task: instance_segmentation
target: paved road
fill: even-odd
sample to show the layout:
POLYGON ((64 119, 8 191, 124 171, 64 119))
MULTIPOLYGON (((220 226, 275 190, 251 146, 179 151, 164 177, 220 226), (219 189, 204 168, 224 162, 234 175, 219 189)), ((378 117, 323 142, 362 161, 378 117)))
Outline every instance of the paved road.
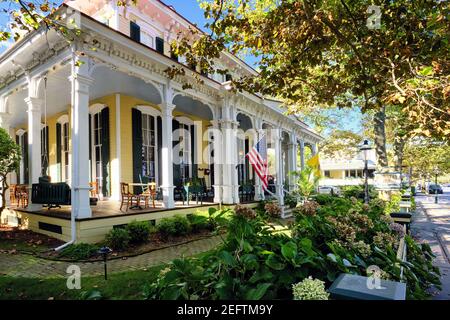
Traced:
POLYGON ((444 194, 438 196, 438 202, 436 205, 434 195, 429 195, 419 194, 416 196, 417 210, 411 229, 413 235, 424 241, 428 242, 436 256, 434 264, 440 268, 441 274, 441 281, 443 285, 443 290, 435 295, 433 299, 440 300, 450 300, 450 191, 445 190, 444 194))

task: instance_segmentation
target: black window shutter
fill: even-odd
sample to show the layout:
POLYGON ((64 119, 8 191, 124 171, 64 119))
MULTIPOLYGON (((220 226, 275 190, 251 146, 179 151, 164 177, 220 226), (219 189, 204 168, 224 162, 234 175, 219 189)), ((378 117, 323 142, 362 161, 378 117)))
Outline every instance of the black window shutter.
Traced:
MULTIPOLYGON (((173 158, 173 182, 175 187, 180 186, 182 185, 180 168, 179 159, 179 155, 174 153, 173 158)), ((179 129, 179 122, 173 118, 172 123, 172 130, 173 132, 179 129)), ((173 141, 172 143, 174 148, 178 143, 179 145, 179 141, 173 141)))
POLYGON ((140 42, 140 26, 134 22, 132 21, 130 21, 130 38, 134 40, 135 41, 140 42))
POLYGON ((22 152, 23 156, 24 172, 24 184, 29 184, 29 168, 28 149, 28 134, 26 131, 23 135, 23 148, 22 152))
POLYGON ((194 178, 198 177, 198 167, 196 154, 195 139, 195 125, 190 125, 190 129, 191 149, 191 159, 192 173, 192 177, 194 178))
MULTIPOLYGON (((249 161, 247 157, 244 158, 245 166, 245 179, 246 179, 245 183, 247 183, 249 180, 250 175, 249 170, 250 166, 249 161)), ((245 143, 244 147, 245 151, 244 149, 245 154, 248 154, 249 150, 249 139, 247 138, 244 143, 245 143)))
MULTIPOLYGON (((140 182, 140 175, 142 175, 142 117, 142 112, 134 108, 132 110, 132 127, 133 149, 133 182, 140 182)), ((134 190, 135 193, 140 193, 143 189, 139 187, 135 187, 134 190)))
POLYGON ((156 37, 156 51, 160 52, 160 53, 164 54, 164 40, 161 38, 160 37, 156 37))
POLYGON ((57 174, 56 181, 61 181, 62 175, 62 132, 61 125, 60 123, 56 123, 56 156, 57 174))
MULTIPOLYGON (((20 184, 20 166, 18 170, 16 170, 17 180, 17 184, 20 184)), ((16 143, 19 147, 20 145, 20 136, 18 135, 16 135, 16 143)), ((21 151, 22 158, 24 157, 23 148, 21 151)))
POLYGON ((42 130, 43 134, 43 138, 45 145, 45 150, 42 150, 45 152, 45 156, 43 156, 42 167, 42 176, 47 175, 48 177, 49 173, 48 171, 49 163, 49 137, 48 139, 49 131, 49 127, 47 126, 42 130))
POLYGON ((158 160, 157 158, 158 164, 158 180, 161 185, 162 182, 162 165, 163 167, 162 158, 162 151, 161 153, 162 147, 162 120, 160 116, 158 116, 157 119, 157 138, 158 136, 157 144, 157 148, 158 160))
POLYGON ((102 146, 102 173, 103 177, 102 186, 102 192, 104 196, 109 196, 111 188, 110 183, 110 140, 109 117, 109 107, 105 107, 101 112, 101 120, 102 130, 101 134, 102 142, 101 140, 102 146))

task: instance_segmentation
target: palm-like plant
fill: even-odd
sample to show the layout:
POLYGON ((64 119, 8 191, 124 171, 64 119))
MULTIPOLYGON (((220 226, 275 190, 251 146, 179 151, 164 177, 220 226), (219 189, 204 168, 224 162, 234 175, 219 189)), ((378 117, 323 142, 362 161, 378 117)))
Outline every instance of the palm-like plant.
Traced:
POLYGON ((297 182, 298 189, 298 193, 303 197, 306 202, 313 193, 314 193, 319 181, 320 177, 317 173, 317 169, 307 165, 304 169, 298 172, 290 173, 298 177, 297 182))

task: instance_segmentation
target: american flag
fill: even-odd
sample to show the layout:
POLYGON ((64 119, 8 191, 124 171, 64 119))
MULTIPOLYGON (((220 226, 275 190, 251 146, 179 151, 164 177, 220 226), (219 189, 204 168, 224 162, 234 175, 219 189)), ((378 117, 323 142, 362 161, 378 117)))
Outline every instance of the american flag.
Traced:
POLYGON ((268 174, 267 151, 266 138, 264 135, 256 144, 246 155, 259 178, 261 179, 263 189, 267 191, 268 185, 268 174))

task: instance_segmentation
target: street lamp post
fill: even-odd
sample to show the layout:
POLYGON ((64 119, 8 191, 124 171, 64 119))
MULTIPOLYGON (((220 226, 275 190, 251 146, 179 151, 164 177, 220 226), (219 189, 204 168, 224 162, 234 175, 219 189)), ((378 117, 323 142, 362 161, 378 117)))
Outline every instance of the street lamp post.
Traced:
MULTIPOLYGON (((438 172, 436 168, 435 173, 435 185, 439 184, 438 183, 438 172)), ((437 205, 438 201, 438 192, 436 188, 435 195, 435 202, 437 205)))
POLYGON ((360 150, 363 156, 364 162, 364 173, 365 177, 364 190, 364 200, 365 204, 369 204, 369 195, 368 176, 368 151, 372 149, 369 145, 369 144, 368 140, 364 140, 363 144, 362 145, 359 150, 360 150))

